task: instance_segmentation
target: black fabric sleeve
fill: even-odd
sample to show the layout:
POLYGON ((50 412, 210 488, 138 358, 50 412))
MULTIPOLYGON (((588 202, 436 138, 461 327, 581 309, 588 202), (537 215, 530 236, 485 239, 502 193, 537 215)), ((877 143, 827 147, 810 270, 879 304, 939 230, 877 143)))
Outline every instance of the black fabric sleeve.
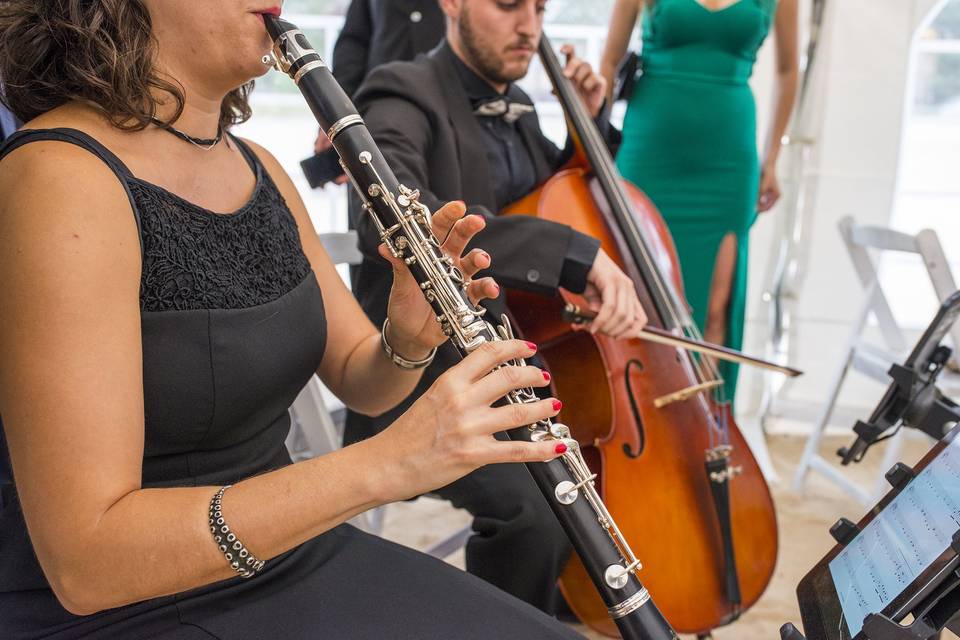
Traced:
MULTIPOLYGON (((425 113, 415 105, 405 99, 395 96, 372 96, 362 104, 358 104, 366 125, 391 169, 402 184, 421 192, 421 201, 433 212, 441 203, 426 186, 429 182, 426 155, 431 143, 431 126, 425 113)), ((382 260, 377 251, 380 238, 371 216, 359 210, 357 198, 351 198, 351 221, 358 230, 360 251, 367 257, 382 260)))
POLYGON ((334 46, 331 71, 348 96, 353 96, 363 81, 366 74, 370 43, 373 27, 370 9, 370 0, 352 0, 347 11, 343 27, 334 46))
POLYGON ((560 278, 560 286, 574 293, 581 293, 585 290, 587 283, 587 278, 600 248, 600 241, 590 236, 574 231, 571 236, 560 278))

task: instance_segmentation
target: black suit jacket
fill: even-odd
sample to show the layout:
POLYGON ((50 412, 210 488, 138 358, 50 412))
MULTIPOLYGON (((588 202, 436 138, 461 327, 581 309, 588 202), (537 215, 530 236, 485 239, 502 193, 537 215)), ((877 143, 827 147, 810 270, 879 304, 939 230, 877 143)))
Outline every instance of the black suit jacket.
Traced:
MULTIPOLYGON (((421 191, 421 201, 433 211, 451 200, 465 200, 469 212, 485 216, 488 226, 474 238, 472 245, 482 247, 492 258, 492 268, 480 275, 492 275, 500 284, 546 295, 555 295, 560 284, 572 236, 580 234, 569 227, 530 216, 497 217, 482 132, 458 76, 450 48, 443 43, 427 55, 422 55, 414 61, 388 64, 373 70, 355 96, 355 103, 387 161, 402 184, 421 191)), ((380 240, 373 222, 360 208, 358 199, 351 193, 350 218, 359 235, 364 260, 354 278, 353 287, 357 299, 375 325, 380 326, 385 319, 392 275, 389 265, 376 253, 380 240)), ((344 441, 348 444, 369 436, 390 424, 445 371, 461 358, 449 342, 441 347, 433 364, 426 371, 417 389, 397 408, 375 419, 349 413, 344 441)), ((533 161, 539 183, 547 179, 572 155, 572 147, 561 150, 542 134, 535 112, 522 116, 517 123, 533 161)), ((502 297, 483 303, 494 320, 507 310, 502 297)), ((533 105, 531 99, 517 87, 511 87, 510 99, 533 105)))
POLYGON ((445 19, 437 0, 353 0, 347 11, 344 24, 334 48, 332 59, 332 72, 347 94, 353 96, 368 73, 374 68, 388 62, 413 59, 416 55, 433 49, 443 36, 445 29, 445 19))

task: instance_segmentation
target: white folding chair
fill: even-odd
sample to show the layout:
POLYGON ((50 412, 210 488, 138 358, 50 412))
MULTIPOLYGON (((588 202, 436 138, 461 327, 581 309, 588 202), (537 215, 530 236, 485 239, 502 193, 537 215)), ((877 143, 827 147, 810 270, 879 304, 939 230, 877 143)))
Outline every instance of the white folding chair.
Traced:
MULTIPOLYGON (((817 471, 867 507, 885 490, 883 474, 897 461, 905 434, 903 429, 888 441, 877 481, 871 490, 865 489, 854 482, 820 455, 820 445, 848 372, 854 370, 886 385, 890 380, 887 372, 891 365, 904 359, 908 349, 906 338, 895 320, 888 300, 880 285, 877 265, 869 252, 895 251, 920 255, 939 300, 944 300, 957 289, 940 242, 935 232, 927 229, 913 235, 882 227, 857 225, 849 215, 840 221, 839 228, 859 279, 864 288, 864 296, 853 323, 841 360, 833 377, 825 403, 808 439, 793 481, 794 491, 802 492, 810 470, 817 471), (870 343, 862 336, 871 313, 876 319, 883 344, 870 343)), ((951 333, 954 344, 960 347, 960 326, 955 326, 951 333)))

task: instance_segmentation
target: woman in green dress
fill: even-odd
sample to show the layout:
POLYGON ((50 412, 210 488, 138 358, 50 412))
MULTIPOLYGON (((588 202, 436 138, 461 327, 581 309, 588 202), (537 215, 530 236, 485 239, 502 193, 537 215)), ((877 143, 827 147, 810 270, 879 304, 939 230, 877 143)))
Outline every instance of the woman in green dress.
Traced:
MULTIPOLYGON (((749 229, 759 213, 770 210, 780 195, 775 169, 780 146, 794 102, 797 76, 797 0, 616 0, 601 68, 611 88, 615 67, 624 56, 635 24, 642 12, 642 72, 629 99, 617 164, 623 176, 643 190, 660 209, 676 244, 688 302, 695 320, 707 340, 740 349, 744 323, 749 229), (770 129, 761 163, 758 157, 754 96, 748 84, 759 47, 772 27, 775 33, 777 60, 776 90, 770 129)), ((725 362, 720 365, 727 397, 733 401, 737 376, 737 365, 725 362)))

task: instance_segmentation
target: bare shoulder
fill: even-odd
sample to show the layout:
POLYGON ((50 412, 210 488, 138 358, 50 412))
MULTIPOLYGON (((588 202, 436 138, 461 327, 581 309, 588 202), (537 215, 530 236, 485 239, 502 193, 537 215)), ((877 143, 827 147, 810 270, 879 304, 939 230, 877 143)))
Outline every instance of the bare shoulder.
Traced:
POLYGON ((279 162, 273 154, 261 145, 248 138, 238 138, 252 150, 269 171, 272 177, 278 177, 273 174, 286 174, 279 162))
POLYGON ((288 189, 295 189, 292 181, 280 163, 273 154, 261 145, 247 138, 240 138, 241 141, 251 148, 267 170, 271 177, 281 189, 285 196, 288 189))
POLYGON ((309 221, 305 205, 294 183, 276 157, 264 147, 246 138, 239 138, 253 151, 264 166, 270 176, 274 181, 298 222, 302 224, 309 221))
MULTIPOLYGON (((110 168, 99 158, 88 150, 68 142, 42 140, 25 144, 8 154, 0 163, 0 240, 14 244, 14 249, 23 256, 31 253, 40 261, 46 255, 52 263, 54 259, 75 264, 74 259, 90 259, 119 266, 128 264, 132 273, 139 269, 139 236, 129 200, 124 186, 110 168)), ((26 125, 26 129, 71 127, 71 120, 42 117, 26 125)))
MULTIPOLYGON (((37 141, 22 146, 12 152, 0 162, 0 213, 0 224, 27 223, 31 220, 45 226, 66 223, 80 224, 100 221, 121 232, 127 225, 115 225, 121 217, 133 221, 132 211, 124 187, 110 168, 101 160, 90 152, 73 144, 57 141, 37 141)), ((136 225, 125 229, 136 234, 136 225)))

